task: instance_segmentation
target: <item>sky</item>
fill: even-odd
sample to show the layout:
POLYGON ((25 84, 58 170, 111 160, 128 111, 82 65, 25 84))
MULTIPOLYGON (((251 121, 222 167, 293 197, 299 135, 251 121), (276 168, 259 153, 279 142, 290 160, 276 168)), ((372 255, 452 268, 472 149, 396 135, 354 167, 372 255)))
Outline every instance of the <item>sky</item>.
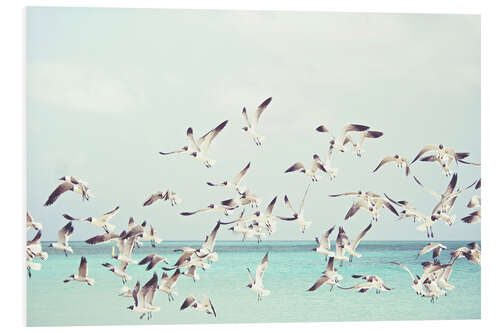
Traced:
MULTIPOLYGON (((480 162, 480 17, 476 15, 386 14, 299 12, 29 7, 27 11, 26 48, 27 104, 27 209, 43 226, 42 240, 56 240, 58 231, 65 223, 63 213, 78 217, 99 216, 119 205, 120 211, 110 222, 124 230, 130 217, 151 223, 165 240, 198 240, 208 234, 218 219, 230 219, 212 212, 185 217, 178 214, 182 211, 191 211, 234 196, 233 191, 223 188, 210 188, 205 182, 229 180, 250 161, 251 166, 244 180, 244 184, 263 199, 261 210, 277 195, 275 213, 281 215, 290 215, 283 202, 284 194, 297 208, 309 181, 303 174, 283 172, 298 160, 309 166, 315 153, 326 159, 328 137, 313 130, 324 123, 337 135, 345 124, 360 123, 385 133, 380 139, 366 141, 364 155, 358 159, 351 150, 333 155, 333 166, 339 168, 339 174, 333 182, 324 176, 310 188, 305 204, 305 217, 314 223, 303 235, 293 223, 281 222, 270 240, 312 240, 334 224, 343 226, 352 239, 370 222, 370 216, 363 210, 346 222, 343 217, 353 202, 352 198, 329 198, 328 194, 362 190, 369 190, 413 203, 422 212, 429 214, 437 201, 393 164, 371 173, 383 157, 396 154, 412 159, 424 145, 441 143, 469 153, 471 161, 480 162), (186 156, 160 156, 157 151, 170 151, 186 145, 186 129, 191 126, 197 138, 226 119, 230 121, 210 147, 210 157, 218 162, 208 170, 198 161, 186 156), (95 197, 85 203, 75 193, 65 193, 50 208, 42 205, 63 175, 72 175, 87 181, 95 197), (260 130, 266 139, 259 148, 243 132, 242 107, 252 113, 262 101, 271 95, 273 100, 261 118, 260 130), (185 201, 175 208, 161 201, 147 208, 141 205, 151 193, 172 188, 185 201)), ((413 221, 399 221, 385 209, 365 238, 369 240, 426 240, 425 232, 416 231, 413 221)), ((470 190, 458 199, 454 211, 458 221, 451 227, 440 222, 433 227, 437 240, 480 240, 480 224, 466 225, 459 220, 471 212, 465 205, 475 192, 470 190)), ((449 180, 437 165, 422 162, 412 165, 412 173, 435 192, 443 192, 449 180)), ((463 188, 480 177, 480 168, 467 165, 452 165, 458 176, 458 187, 463 188)), ((84 240, 103 231, 84 222, 75 222, 74 240, 84 240)), ((219 240, 239 240, 241 236, 222 230, 218 236, 219 240)))

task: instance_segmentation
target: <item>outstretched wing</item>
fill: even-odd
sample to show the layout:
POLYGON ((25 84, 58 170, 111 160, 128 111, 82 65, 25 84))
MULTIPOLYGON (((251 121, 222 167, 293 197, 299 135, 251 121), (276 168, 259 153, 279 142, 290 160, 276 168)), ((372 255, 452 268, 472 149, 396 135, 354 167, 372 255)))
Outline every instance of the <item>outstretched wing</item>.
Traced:
POLYGON ((236 175, 232 181, 233 184, 238 185, 242 178, 244 177, 248 170, 250 166, 250 162, 248 162, 248 164, 236 175))
POLYGON ((47 200, 44 204, 44 206, 49 206, 53 204, 63 193, 69 190, 73 190, 74 186, 71 182, 64 182, 59 185, 56 188, 49 196, 47 200))
POLYGON ((379 169, 379 168, 385 164, 390 162, 395 161, 398 159, 393 156, 388 156, 384 158, 383 158, 376 168, 372 171, 375 172, 379 169))
POLYGON ((214 139, 228 123, 228 120, 226 120, 200 138, 197 143, 201 151, 207 152, 209 148, 211 143, 214 139))
POLYGON ((255 125, 257 126, 261 116, 263 112, 267 107, 272 100, 272 97, 269 97, 263 102, 259 105, 255 114, 255 125))
POLYGON ((436 151, 439 149, 436 146, 432 145, 427 145, 420 151, 412 161, 411 164, 412 164, 417 160, 424 154, 430 151, 436 151))

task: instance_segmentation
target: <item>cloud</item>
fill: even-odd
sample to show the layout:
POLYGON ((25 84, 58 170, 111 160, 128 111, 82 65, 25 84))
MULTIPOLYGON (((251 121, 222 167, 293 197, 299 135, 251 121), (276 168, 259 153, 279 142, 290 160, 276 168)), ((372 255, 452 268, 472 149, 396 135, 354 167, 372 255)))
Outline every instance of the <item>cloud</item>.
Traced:
POLYGON ((132 89, 125 84, 126 80, 116 73, 89 66, 78 66, 66 64, 41 63, 43 64, 29 64, 27 70, 27 97, 34 102, 48 105, 70 111, 117 112, 135 109, 141 98, 141 93, 132 89))

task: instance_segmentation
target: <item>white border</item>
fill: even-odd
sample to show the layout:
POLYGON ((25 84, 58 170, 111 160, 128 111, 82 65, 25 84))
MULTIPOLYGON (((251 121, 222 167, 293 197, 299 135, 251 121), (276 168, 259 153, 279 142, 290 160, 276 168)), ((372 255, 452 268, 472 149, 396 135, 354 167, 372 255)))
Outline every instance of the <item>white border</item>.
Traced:
MULTIPOLYGON (((494 325, 499 321, 498 260, 495 255, 498 251, 496 238, 500 222, 495 219, 495 206, 498 196, 495 192, 498 187, 499 137, 499 97, 500 91, 499 72, 500 52, 499 47, 500 15, 496 1, 425 0, 404 1, 400 0, 300 1, 275 1, 271 0, 237 1, 212 0, 208 1, 171 1, 167 0, 121 1, 104 0, 98 1, 21 1, 2 2, 0 13, 0 50, 1 131, 2 189, 1 193, 2 211, 2 262, 0 308, 3 330, 25 329, 25 302, 23 253, 20 249, 19 239, 26 239, 23 226, 25 210, 25 116, 24 107, 25 19, 24 6, 128 7, 142 8, 250 9, 257 10, 270 10, 364 12, 480 14, 482 18, 482 119, 483 179, 483 213, 482 236, 483 253, 482 278, 482 321, 438 321, 394 322, 261 324, 243 325, 216 325, 202 326, 207 333, 237 331, 244 333, 259 330, 266 332, 274 330, 300 331, 309 330, 336 330, 343 329, 351 331, 390 332, 397 331, 401 332, 444 331, 448 332, 477 331, 484 332, 493 331, 494 325)), ((166 326, 158 329, 201 330, 201 326, 166 326)), ((41 331, 62 331, 68 328, 36 328, 41 331)), ((86 327, 73 327, 71 331, 82 332, 90 329, 86 327)), ((119 327, 123 332, 132 332, 136 327, 119 327)), ((93 327, 92 330, 104 331, 107 327, 93 327)))

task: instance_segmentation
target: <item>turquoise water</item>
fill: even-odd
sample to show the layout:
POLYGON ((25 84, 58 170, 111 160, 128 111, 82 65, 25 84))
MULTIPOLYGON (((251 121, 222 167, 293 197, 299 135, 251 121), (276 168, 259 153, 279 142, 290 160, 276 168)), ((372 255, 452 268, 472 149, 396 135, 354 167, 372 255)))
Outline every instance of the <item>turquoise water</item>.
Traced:
MULTIPOLYGON (((181 275, 175 288, 179 294, 173 302, 169 302, 166 294, 157 292, 154 303, 162 309, 154 314, 151 320, 140 320, 136 314, 125 308, 133 303, 132 298, 117 297, 122 281, 100 265, 106 262, 117 264, 110 256, 111 252, 109 244, 93 246, 80 242, 71 242, 75 254, 67 256, 43 245, 49 256, 41 271, 34 271, 31 279, 27 279, 27 326, 151 324, 297 322, 349 321, 370 320, 479 319, 481 314, 480 267, 462 259, 456 262, 449 282, 457 287, 432 305, 429 300, 417 296, 410 287, 410 279, 408 273, 387 262, 397 261, 407 265, 416 275, 422 272, 420 262, 432 259, 428 253, 420 260, 415 259, 417 252, 428 242, 362 242, 357 250, 364 256, 338 268, 343 277, 342 286, 351 286, 359 281, 351 278, 351 274, 376 274, 393 290, 377 295, 372 290, 363 294, 348 290, 335 289, 330 293, 327 285, 314 292, 305 292, 321 274, 325 267, 325 258, 309 250, 314 246, 314 242, 264 242, 260 244, 253 242, 219 242, 215 245, 220 258, 207 271, 199 271, 201 279, 195 285, 192 280, 181 275), (269 265, 264 277, 264 286, 272 291, 263 301, 257 302, 257 295, 244 286, 249 283, 246 268, 250 267, 253 272, 267 250, 269 254, 269 265), (191 294, 197 297, 210 296, 217 312, 217 318, 191 309, 179 311, 184 298, 191 294), (72 282, 65 285, 61 280, 76 272, 82 255, 88 257, 89 275, 97 281, 93 286, 72 282)), ((178 254, 171 251, 181 246, 199 247, 200 242, 164 242, 154 250, 148 245, 135 250, 133 257, 139 260, 154 251, 168 258, 171 263, 176 261, 178 254)), ((144 266, 130 265, 127 271, 133 278, 127 284, 132 289, 138 279, 143 284, 152 276, 153 272, 145 272, 144 266)), ((449 248, 441 253, 441 262, 448 262, 450 250, 463 246, 467 242, 441 242, 449 248)), ((162 270, 157 266, 156 270, 160 276, 162 270)))

